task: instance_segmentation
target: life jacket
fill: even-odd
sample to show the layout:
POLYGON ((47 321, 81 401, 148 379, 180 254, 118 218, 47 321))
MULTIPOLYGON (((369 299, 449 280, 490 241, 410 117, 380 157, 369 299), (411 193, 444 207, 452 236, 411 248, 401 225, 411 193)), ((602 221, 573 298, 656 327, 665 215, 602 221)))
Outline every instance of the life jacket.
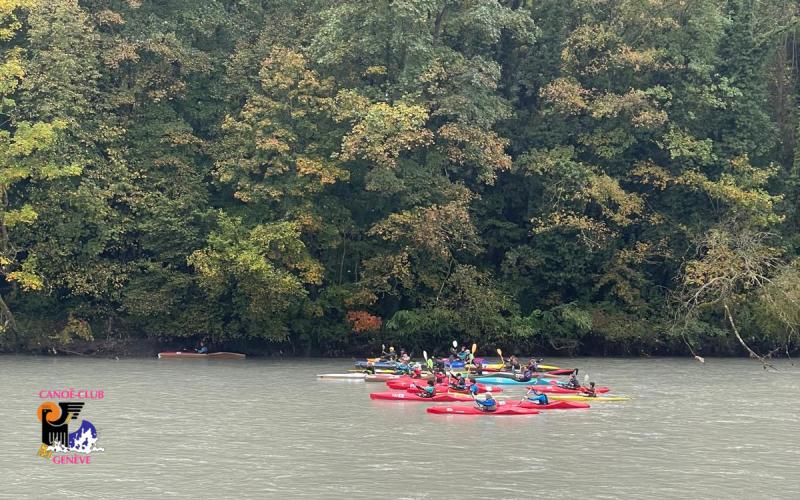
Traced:
POLYGON ((482 410, 484 411, 491 412, 496 411, 497 407, 497 403, 496 400, 492 399, 491 400, 487 400, 483 401, 480 405, 482 410))

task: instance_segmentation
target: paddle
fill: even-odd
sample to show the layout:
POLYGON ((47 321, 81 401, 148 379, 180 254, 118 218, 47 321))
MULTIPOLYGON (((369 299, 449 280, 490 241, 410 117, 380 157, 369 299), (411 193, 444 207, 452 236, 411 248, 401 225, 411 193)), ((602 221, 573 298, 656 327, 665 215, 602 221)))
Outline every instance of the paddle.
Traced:
POLYGON ((432 359, 429 358, 426 350, 423 350, 423 357, 424 359, 429 372, 430 373, 434 375, 434 379, 435 381, 435 377, 432 367, 433 367, 433 363, 432 359))
POLYGON ((469 363, 474 366, 475 362, 475 353, 477 349, 477 344, 473 343, 471 347, 471 353, 469 357, 469 363))
POLYGON ((505 361, 503 357, 502 350, 499 348, 497 348, 496 351, 499 357, 500 357, 501 365, 500 370, 504 369, 505 365, 505 361))

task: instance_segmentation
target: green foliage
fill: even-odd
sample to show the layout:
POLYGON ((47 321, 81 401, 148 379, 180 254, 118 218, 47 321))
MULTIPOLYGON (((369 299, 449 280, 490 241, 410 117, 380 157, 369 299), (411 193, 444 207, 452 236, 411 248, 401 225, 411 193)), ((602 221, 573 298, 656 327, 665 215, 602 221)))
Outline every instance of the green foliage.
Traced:
POLYGON ((276 342, 296 352, 343 353, 390 336, 410 346, 446 345, 454 336, 488 344, 574 352, 640 352, 712 346, 729 349, 721 309, 707 303, 675 328, 673 297, 689 289, 729 280, 711 302, 737 306, 743 329, 751 329, 759 345, 795 343, 799 181, 797 6, 783 1, 716 0, 476 0, 210 1, 0 0, 0 343, 30 347, 124 334, 276 342), (346 316, 355 311, 383 329, 353 333, 346 316), (745 277, 751 255, 767 266, 761 282, 745 277))

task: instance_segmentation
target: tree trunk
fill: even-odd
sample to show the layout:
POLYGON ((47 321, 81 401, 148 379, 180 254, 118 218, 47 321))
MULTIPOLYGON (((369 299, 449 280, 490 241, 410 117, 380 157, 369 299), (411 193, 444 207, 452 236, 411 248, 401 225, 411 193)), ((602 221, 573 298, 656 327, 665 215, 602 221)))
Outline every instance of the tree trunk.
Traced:
POLYGON ((4 329, 9 329, 15 333, 19 332, 18 331, 18 327, 14 316, 12 312, 2 297, 0 295, 0 316, 2 319, 4 329))

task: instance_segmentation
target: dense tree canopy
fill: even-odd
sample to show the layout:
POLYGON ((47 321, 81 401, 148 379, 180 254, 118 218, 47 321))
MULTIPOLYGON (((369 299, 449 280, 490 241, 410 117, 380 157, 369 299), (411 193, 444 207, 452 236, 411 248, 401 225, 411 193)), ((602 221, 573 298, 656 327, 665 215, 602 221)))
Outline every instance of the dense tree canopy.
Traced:
POLYGON ((0 0, 0 347, 37 349, 79 338, 188 337, 295 348, 299 352, 345 352, 396 340, 408 346, 442 346, 451 339, 536 350, 596 353, 724 353, 794 349, 800 297, 797 195, 800 191, 798 4, 785 0, 133 0, 0 0))

